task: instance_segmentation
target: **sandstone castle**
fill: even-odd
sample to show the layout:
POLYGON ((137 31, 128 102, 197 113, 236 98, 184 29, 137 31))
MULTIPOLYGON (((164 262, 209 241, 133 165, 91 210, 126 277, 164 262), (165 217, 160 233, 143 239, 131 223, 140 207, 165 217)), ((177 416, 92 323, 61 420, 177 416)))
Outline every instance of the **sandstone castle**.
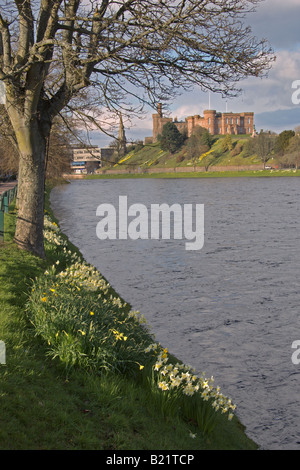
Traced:
POLYGON ((189 116, 183 121, 178 121, 177 118, 174 119, 163 116, 162 109, 162 105, 158 103, 157 113, 152 115, 153 119, 153 137, 146 137, 145 143, 152 143, 157 142, 158 135, 162 133, 163 126, 168 122, 173 122, 181 133, 186 132, 187 136, 190 137, 195 127, 200 126, 206 128, 212 135, 241 134, 248 134, 252 135, 255 131, 254 124, 254 112, 233 113, 231 112, 219 113, 214 110, 205 110, 203 113, 203 117, 199 115, 189 116))

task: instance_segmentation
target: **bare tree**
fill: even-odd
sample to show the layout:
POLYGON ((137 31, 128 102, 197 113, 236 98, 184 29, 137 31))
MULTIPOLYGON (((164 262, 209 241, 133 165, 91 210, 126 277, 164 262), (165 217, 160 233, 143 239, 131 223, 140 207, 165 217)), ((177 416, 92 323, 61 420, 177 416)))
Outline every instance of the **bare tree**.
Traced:
POLYGON ((45 154, 53 120, 65 108, 74 109, 78 104, 82 92, 88 92, 100 105, 118 113, 138 111, 144 103, 164 102, 177 93, 198 84, 203 89, 234 96, 238 93, 237 82, 245 76, 262 76, 274 60, 273 54, 265 40, 259 40, 252 36, 251 29, 244 25, 245 14, 254 9, 259 0, 68 0, 16 0, 12 1, 0 0, 0 78, 6 87, 6 108, 14 130, 19 152, 19 206, 15 240, 19 246, 44 257, 43 236, 45 154))
POLYGON ((289 144, 284 154, 280 159, 281 163, 285 165, 292 166, 293 166, 297 169, 299 168, 300 160, 300 137, 297 133, 296 135, 290 138, 289 144))
MULTIPOLYGON (((68 119, 67 126, 63 118, 59 116, 54 119, 52 124, 50 136, 47 143, 47 148, 45 162, 45 177, 49 179, 54 179, 61 178, 62 174, 69 172, 72 159, 72 149, 78 142, 82 143, 84 136, 74 124, 71 119, 68 119)), ((0 108, 0 173, 2 173, 15 176, 18 172, 19 164, 19 153, 11 123, 5 110, 2 105, 0 108)))
POLYGON ((268 132, 264 132, 262 129, 259 134, 255 137, 254 142, 254 148, 259 158, 263 163, 265 169, 266 163, 270 157, 272 152, 274 149, 276 137, 270 133, 268 132))

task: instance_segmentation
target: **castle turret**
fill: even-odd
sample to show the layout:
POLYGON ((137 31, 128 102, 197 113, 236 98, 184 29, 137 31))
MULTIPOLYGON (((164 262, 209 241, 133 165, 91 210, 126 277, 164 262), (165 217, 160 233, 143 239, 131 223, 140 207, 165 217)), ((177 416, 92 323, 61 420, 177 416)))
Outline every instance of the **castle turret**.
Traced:
POLYGON ((153 120, 153 143, 157 142, 158 135, 162 133, 163 126, 168 122, 172 122, 172 118, 163 117, 162 108, 162 104, 158 102, 157 109, 157 114, 153 114, 152 116, 153 120))
POLYGON ((204 127, 213 135, 218 133, 217 129, 216 128, 216 110, 204 110, 203 115, 204 113, 204 127))

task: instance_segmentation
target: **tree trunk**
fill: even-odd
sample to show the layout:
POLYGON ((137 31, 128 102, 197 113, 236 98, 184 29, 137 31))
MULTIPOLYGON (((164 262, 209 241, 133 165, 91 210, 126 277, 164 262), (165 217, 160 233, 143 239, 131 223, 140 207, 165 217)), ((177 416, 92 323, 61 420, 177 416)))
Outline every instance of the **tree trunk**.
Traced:
POLYGON ((44 188, 45 168, 46 136, 40 130, 39 123, 35 119, 28 124, 21 125, 16 133, 19 146, 19 153, 18 194, 18 212, 15 236, 14 240, 19 247, 31 252, 40 257, 45 257, 43 236, 44 214, 44 188))

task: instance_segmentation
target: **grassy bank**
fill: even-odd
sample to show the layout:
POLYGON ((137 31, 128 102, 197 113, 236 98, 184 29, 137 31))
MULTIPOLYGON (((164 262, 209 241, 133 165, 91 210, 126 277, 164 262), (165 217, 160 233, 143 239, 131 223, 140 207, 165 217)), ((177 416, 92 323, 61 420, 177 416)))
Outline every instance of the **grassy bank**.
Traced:
POLYGON ((168 354, 166 348, 156 344, 148 327, 138 312, 131 312, 130 306, 113 291, 99 272, 85 262, 78 251, 59 230, 48 206, 45 221, 45 242, 47 258, 43 260, 17 249, 12 240, 15 218, 14 212, 6 216, 6 242, 0 246, 0 338, 6 344, 6 364, 0 365, 0 449, 29 449, 158 450, 241 449, 256 449, 256 445, 246 437, 243 427, 235 415, 230 416, 234 408, 228 399, 204 377, 195 378, 189 368, 168 354))
MULTIPOLYGON (((129 169, 136 168, 146 169, 159 168, 170 168, 191 166, 191 172, 194 165, 205 168, 216 166, 230 166, 261 165, 262 162, 255 153, 251 154, 246 150, 248 142, 252 140, 248 135, 230 135, 232 148, 229 150, 226 146, 224 149, 224 141, 227 136, 219 135, 213 137, 212 145, 210 149, 199 149, 199 156, 192 158, 189 155, 187 143, 173 154, 168 151, 162 150, 159 142, 142 146, 134 144, 133 148, 129 146, 127 153, 113 168, 125 168, 129 169)), ((275 166, 277 160, 273 160, 275 166)))
POLYGON ((226 178, 249 177, 260 178, 265 177, 269 178, 274 177, 300 177, 300 170, 295 170, 291 169, 285 170, 249 170, 233 171, 229 169, 225 171, 191 172, 176 172, 154 173, 142 173, 134 174, 136 173, 118 174, 94 174, 85 176, 85 179, 106 179, 149 178, 186 178, 226 178))

